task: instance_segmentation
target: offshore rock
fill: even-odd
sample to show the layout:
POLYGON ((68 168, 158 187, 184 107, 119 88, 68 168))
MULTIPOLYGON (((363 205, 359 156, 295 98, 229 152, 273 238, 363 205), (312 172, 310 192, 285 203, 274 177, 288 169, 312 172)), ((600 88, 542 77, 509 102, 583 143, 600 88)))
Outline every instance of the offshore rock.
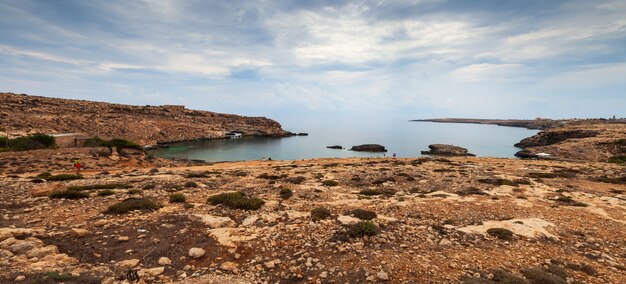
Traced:
POLYGON ((422 154, 430 155, 447 156, 476 156, 473 154, 467 152, 469 151, 465 148, 457 146, 445 144, 429 144, 430 151, 421 151, 422 154))

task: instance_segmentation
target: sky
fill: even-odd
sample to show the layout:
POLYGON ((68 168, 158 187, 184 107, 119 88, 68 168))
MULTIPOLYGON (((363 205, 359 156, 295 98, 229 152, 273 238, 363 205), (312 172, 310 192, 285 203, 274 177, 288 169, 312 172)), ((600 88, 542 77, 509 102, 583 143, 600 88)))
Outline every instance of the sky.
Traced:
POLYGON ((459 1, 432 0, 364 1, 210 1, 198 0, 176 1, 155 0, 133 1, 57 1, 0 0, 0 91, 141 105, 182 104, 189 108, 273 118, 290 127, 302 121, 356 119, 364 122, 442 117, 513 118, 626 117, 626 0, 573 1, 543 0, 509 1, 505 0, 459 1))

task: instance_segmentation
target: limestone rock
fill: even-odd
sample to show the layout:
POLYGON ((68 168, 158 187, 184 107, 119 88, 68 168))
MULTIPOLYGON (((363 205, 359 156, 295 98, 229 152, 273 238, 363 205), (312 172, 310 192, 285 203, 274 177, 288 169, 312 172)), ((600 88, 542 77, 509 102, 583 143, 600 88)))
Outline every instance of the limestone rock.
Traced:
POLYGON ((118 267, 126 269, 131 268, 132 268, 138 265, 140 261, 139 259, 131 259, 127 260, 119 261, 117 264, 118 267))
POLYGON ((71 229, 72 235, 73 235, 77 237, 83 237, 88 235, 92 233, 88 230, 80 228, 73 228, 71 229))
POLYGON ((361 220, 357 218, 350 216, 342 215, 337 218, 337 220, 343 225, 352 225, 357 223, 361 220))
POLYGON ((171 265, 172 261, 167 257, 161 257, 160 259, 159 257, 158 263, 159 265, 163 265, 163 266, 167 265, 171 265))
POLYGON ((200 248, 191 248, 188 253, 189 256, 195 259, 200 258, 205 255, 206 251, 204 249, 200 248))
POLYGON ((231 218, 227 217, 222 217, 218 216, 195 214, 197 215, 192 215, 192 219, 198 220, 199 221, 205 224, 211 228, 215 228, 232 227, 236 226, 236 224, 231 218))
POLYGON ((236 272, 238 269, 238 264, 233 262, 224 262, 220 267, 220 269, 225 271, 236 272))
POLYGON ((164 267, 157 267, 153 268, 149 268, 141 269, 138 271, 138 275, 141 277, 152 276, 152 277, 157 276, 163 273, 165 269, 164 267))

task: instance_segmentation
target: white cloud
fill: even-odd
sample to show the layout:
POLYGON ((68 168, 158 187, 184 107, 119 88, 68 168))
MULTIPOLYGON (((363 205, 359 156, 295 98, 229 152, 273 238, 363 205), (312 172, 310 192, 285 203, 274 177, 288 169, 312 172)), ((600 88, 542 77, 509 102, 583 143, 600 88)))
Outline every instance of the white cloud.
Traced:
POLYGON ((507 79, 514 79, 513 75, 520 73, 524 67, 522 64, 494 64, 482 63, 480 64, 474 64, 462 67, 452 71, 450 75, 453 79, 468 82, 491 81, 497 81, 507 79))

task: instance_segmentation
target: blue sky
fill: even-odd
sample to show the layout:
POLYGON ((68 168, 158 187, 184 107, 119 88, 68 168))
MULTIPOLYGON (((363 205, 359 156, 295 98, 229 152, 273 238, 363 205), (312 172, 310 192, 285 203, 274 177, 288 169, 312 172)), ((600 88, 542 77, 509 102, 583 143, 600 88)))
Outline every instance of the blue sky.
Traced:
POLYGON ((626 0, 592 1, 507 1, 503 0, 467 1, 420 0, 414 1, 128 1, 0 1, 0 90, 44 96, 83 99, 143 105, 184 104, 191 108, 240 114, 272 117, 287 125, 307 119, 406 119, 436 117, 531 118, 591 117, 626 116, 626 0))

